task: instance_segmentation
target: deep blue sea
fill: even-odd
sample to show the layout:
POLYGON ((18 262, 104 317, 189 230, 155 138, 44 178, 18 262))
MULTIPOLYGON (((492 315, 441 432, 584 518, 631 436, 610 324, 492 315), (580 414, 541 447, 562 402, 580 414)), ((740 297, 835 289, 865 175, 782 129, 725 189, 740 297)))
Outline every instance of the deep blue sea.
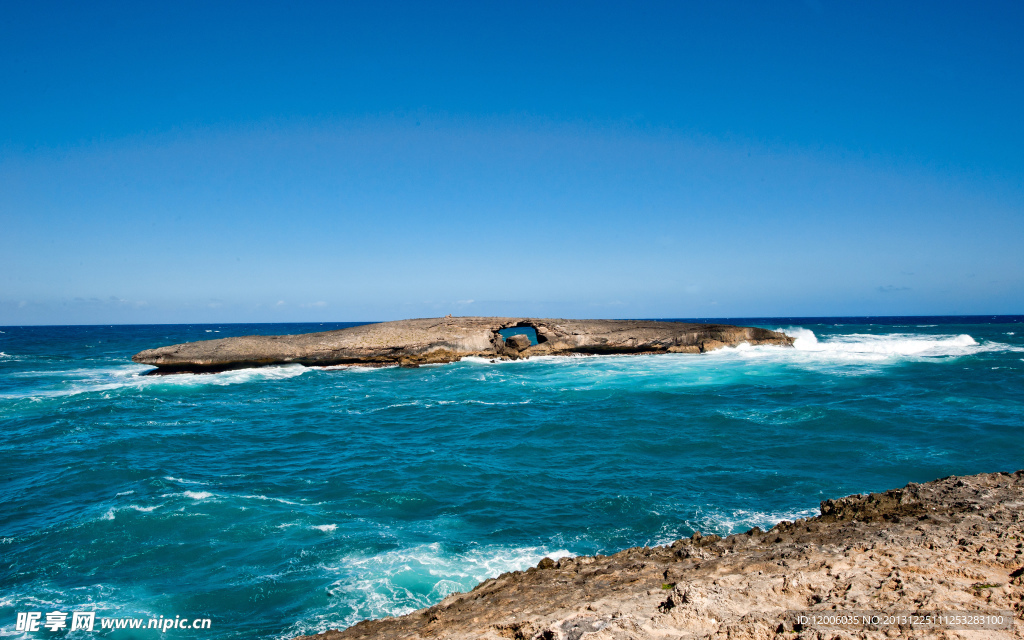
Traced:
POLYGON ((146 347, 236 335, 297 333, 340 328, 346 324, 0 327, 0 637, 93 638, 103 632, 16 632, 17 612, 95 611, 97 616, 211 618, 210 630, 114 632, 114 637, 286 638, 424 607, 500 572, 532 566, 545 556, 604 553, 631 546, 663 544, 696 531, 725 534, 816 513, 820 500, 941 477, 1024 468, 1024 316, 1008 317, 749 319, 735 322, 783 330, 797 338, 794 349, 744 346, 701 355, 546 358, 495 364, 483 360, 411 369, 272 367, 207 375, 149 376, 129 358, 146 347))

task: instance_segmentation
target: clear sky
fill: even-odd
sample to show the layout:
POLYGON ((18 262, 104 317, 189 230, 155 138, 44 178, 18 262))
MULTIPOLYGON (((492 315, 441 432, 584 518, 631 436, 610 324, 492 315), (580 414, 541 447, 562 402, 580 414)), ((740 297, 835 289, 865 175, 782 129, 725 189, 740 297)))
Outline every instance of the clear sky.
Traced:
POLYGON ((452 314, 618 317, 1024 313, 1024 3, 1018 2, 498 2, 0 2, 0 324, 184 322, 365 321, 452 314))

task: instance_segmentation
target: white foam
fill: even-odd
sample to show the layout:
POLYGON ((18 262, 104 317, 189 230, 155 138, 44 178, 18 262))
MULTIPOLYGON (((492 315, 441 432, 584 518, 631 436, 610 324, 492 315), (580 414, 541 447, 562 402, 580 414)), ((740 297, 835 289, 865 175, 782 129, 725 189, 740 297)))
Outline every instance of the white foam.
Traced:
POLYGON ((280 498, 276 498, 270 497, 263 495, 240 495, 239 498, 246 499, 253 499, 267 501, 271 501, 291 505, 297 506, 301 504, 297 502, 287 500, 280 498))
POLYGON ((934 357, 968 355, 978 350, 974 348, 981 346, 969 335, 924 335, 903 333, 881 334, 849 334, 832 337, 821 343, 812 331, 800 327, 781 330, 794 338, 794 347, 797 351, 838 354, 858 356, 929 356, 934 357))
POLYGON ((337 528, 337 524, 328 524, 326 525, 313 525, 311 528, 327 533, 335 531, 337 528))
POLYGON ((116 498, 117 497, 134 494, 136 492, 133 490, 127 490, 129 491, 120 492, 116 494, 116 498))
POLYGON ((194 500, 204 500, 210 498, 214 496, 214 494, 205 491, 195 492, 190 491, 186 491, 181 494, 194 500))
POLYGON ((188 480, 171 476, 164 476, 164 479, 174 482, 184 484, 196 484, 203 485, 208 484, 202 481, 192 480, 188 480))
POLYGON ((310 369, 298 364, 242 369, 210 374, 179 374, 160 376, 147 376, 142 374, 153 369, 147 366, 134 364, 106 368, 36 371, 20 372, 14 375, 18 377, 37 378, 52 380, 50 387, 34 390, 26 393, 0 396, 7 399, 64 397, 87 393, 106 392, 129 388, 141 390, 163 387, 182 387, 223 386, 273 380, 284 380, 305 374, 310 369))
POLYGON ((687 523, 690 527, 703 533, 713 533, 724 536, 746 531, 756 526, 764 530, 769 529, 782 521, 792 521, 816 516, 820 513, 818 509, 811 508, 791 511, 769 512, 755 511, 740 509, 725 513, 718 511, 710 511, 706 513, 698 512, 693 521, 687 523))
POLYGON ((349 556, 340 558, 334 566, 322 566, 325 570, 338 575, 339 579, 330 585, 331 605, 314 613, 288 630, 281 638, 339 627, 343 628, 365 619, 401 615, 435 603, 454 592, 468 591, 480 582, 508 571, 522 570, 535 565, 544 557, 555 559, 574 555, 564 549, 550 550, 544 547, 514 547, 492 546, 479 547, 460 553, 447 553, 439 542, 389 551, 371 556, 349 556))
POLYGON ((498 365, 511 364, 517 362, 526 362, 530 360, 505 360, 498 358, 489 358, 477 356, 468 356, 460 359, 459 362, 464 362, 469 364, 484 365, 498 365))
MULTIPOLYGON (((139 587, 128 587, 98 583, 69 587, 59 581, 55 583, 43 577, 24 585, 20 594, 12 589, 0 597, 0 608, 36 611, 96 611, 98 616, 129 614, 130 616, 144 619, 158 617, 147 605, 151 594, 139 587)), ((15 632, 13 623, 9 626, 0 627, 0 637, 11 637, 27 640, 48 636, 45 632, 34 634, 15 632)), ((88 638, 94 634, 77 632, 53 637, 88 638)))
POLYGON ((132 504, 125 507, 110 508, 101 516, 101 520, 109 520, 107 521, 116 520, 116 512, 130 509, 142 513, 151 513, 162 505, 143 506, 132 504))
POLYGON ((794 338, 794 348, 742 345, 735 348, 728 347, 705 354, 714 357, 742 357, 747 358, 770 357, 789 360, 799 363, 875 363, 894 362, 907 359, 932 359, 968 356, 988 352, 1008 352, 1024 351, 1024 348, 991 341, 980 343, 968 334, 951 334, 925 335, 906 333, 868 334, 848 334, 831 336, 821 341, 812 331, 800 326, 776 329, 794 338))

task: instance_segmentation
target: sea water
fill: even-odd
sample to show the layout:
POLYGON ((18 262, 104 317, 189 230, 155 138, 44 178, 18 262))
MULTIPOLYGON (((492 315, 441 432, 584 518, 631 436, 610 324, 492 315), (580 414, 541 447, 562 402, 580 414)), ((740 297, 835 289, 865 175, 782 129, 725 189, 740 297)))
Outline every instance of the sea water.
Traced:
POLYGON ((210 618, 208 630, 116 631, 113 637, 286 638, 415 610, 502 572, 534 566, 541 558, 612 552, 629 546, 662 544, 697 532, 726 534, 816 514, 820 500, 943 477, 1024 468, 1024 317, 755 319, 738 322, 782 330, 796 338, 796 348, 742 346, 700 355, 553 357, 498 363, 477 359, 417 369, 281 366, 204 375, 150 376, 129 357, 147 347, 234 335, 296 333, 337 328, 348 325, 256 325, 0 327, 0 636, 94 638, 94 632, 16 632, 18 612, 95 611, 97 616, 210 618))

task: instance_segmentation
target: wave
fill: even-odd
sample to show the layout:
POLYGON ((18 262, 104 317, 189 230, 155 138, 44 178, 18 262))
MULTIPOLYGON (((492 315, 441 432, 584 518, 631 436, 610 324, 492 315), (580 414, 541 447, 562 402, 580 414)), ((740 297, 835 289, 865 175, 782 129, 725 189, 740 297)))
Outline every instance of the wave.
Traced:
POLYGON ((151 513, 151 512, 163 505, 140 506, 142 505, 131 504, 123 507, 111 507, 99 518, 102 520, 115 520, 117 511, 132 510, 141 513, 151 513))
POLYGON ((208 501, 255 500, 278 503, 293 506, 307 506, 307 503, 293 501, 281 498, 271 497, 260 494, 245 494, 215 493, 208 491, 198 491, 186 490, 179 493, 164 493, 159 496, 163 498, 171 498, 182 497, 190 499, 194 501, 208 501))
MULTIPOLYGON (((151 618, 159 616, 147 606, 151 601, 143 589, 95 583, 72 587, 42 579, 23 586, 21 592, 11 590, 0 596, 0 609, 47 611, 95 611, 98 616, 151 618)), ((33 638, 46 637, 45 633, 31 634, 14 632, 12 626, 0 628, 0 637, 14 637, 26 640, 33 638)), ((77 632, 54 637, 86 639, 94 634, 83 632, 77 632)), ((98 631, 99 620, 95 623, 98 631)))
POLYGON ((333 602, 287 630, 282 639, 324 631, 329 628, 344 628, 365 619, 402 615, 433 604, 453 593, 469 591, 480 582, 509 571, 522 570, 535 565, 544 557, 555 559, 575 555, 564 549, 551 550, 542 546, 521 547, 485 546, 461 552, 448 552, 441 543, 432 543, 366 556, 350 556, 342 558, 335 564, 321 567, 326 571, 339 577, 326 589, 333 602))
MULTIPOLYGON (((705 512, 698 512, 693 520, 686 522, 688 526, 703 533, 712 533, 724 536, 745 532, 756 526, 764 530, 768 529, 783 521, 793 521, 820 515, 819 509, 811 508, 798 510, 771 512, 738 509, 727 512, 712 510, 705 512)), ((660 544, 669 544, 675 540, 668 540, 660 544)))
POLYGON ((859 355, 903 356, 929 356, 933 357, 967 355, 978 351, 979 344, 971 335, 926 335, 899 333, 875 335, 871 334, 851 334, 836 336, 820 342, 812 330, 796 327, 779 330, 794 338, 794 347, 797 351, 806 352, 859 355))
MULTIPOLYGON (((281 635, 281 639, 322 632, 329 628, 345 628, 363 620, 403 615, 435 604, 452 593, 469 591, 481 582, 510 571, 523 570, 535 565, 544 557, 556 559, 577 555, 563 547, 486 545, 451 553, 443 543, 430 543, 387 551, 372 555, 345 556, 332 563, 322 564, 320 569, 337 577, 327 588, 332 603, 309 614, 281 635)), ((783 520, 793 520, 818 515, 817 509, 770 512, 743 510, 724 511, 709 509, 699 511, 683 524, 696 531, 726 535, 742 532, 756 526, 766 530, 783 520)), ((678 539, 678 528, 674 525, 650 544, 667 545, 678 539)), ((311 527, 326 532, 334 532, 334 525, 320 525, 311 527)))
POLYGON ((188 480, 171 476, 163 476, 166 480, 182 484, 197 484, 204 485, 209 483, 195 480, 188 480))
POLYGON ((283 380, 303 375, 310 368, 297 364, 290 364, 203 374, 179 374, 163 376, 147 376, 142 374, 153 368, 145 365, 126 365, 115 367, 85 369, 28 371, 16 373, 14 377, 40 379, 48 388, 38 388, 18 394, 7 394, 0 396, 5 399, 33 399, 65 397, 88 393, 99 393, 129 389, 145 390, 167 388, 198 388, 206 386, 225 386, 264 381, 283 380))
POLYGON ((231 497, 235 497, 243 499, 251 499, 276 502, 289 505, 298 506, 302 504, 302 503, 291 501, 281 498, 274 498, 259 494, 254 495, 248 495, 228 496, 231 497))
POLYGON ((925 335, 906 333, 872 334, 849 334, 832 336, 820 341, 813 331, 800 327, 787 327, 776 330, 794 338, 794 349, 790 350, 782 347, 741 345, 737 347, 721 349, 710 354, 755 356, 768 354, 777 355, 787 353, 799 360, 814 360, 859 362, 877 362, 907 358, 943 358, 967 356, 991 352, 1024 352, 1024 348, 991 341, 980 343, 968 334, 925 335))

